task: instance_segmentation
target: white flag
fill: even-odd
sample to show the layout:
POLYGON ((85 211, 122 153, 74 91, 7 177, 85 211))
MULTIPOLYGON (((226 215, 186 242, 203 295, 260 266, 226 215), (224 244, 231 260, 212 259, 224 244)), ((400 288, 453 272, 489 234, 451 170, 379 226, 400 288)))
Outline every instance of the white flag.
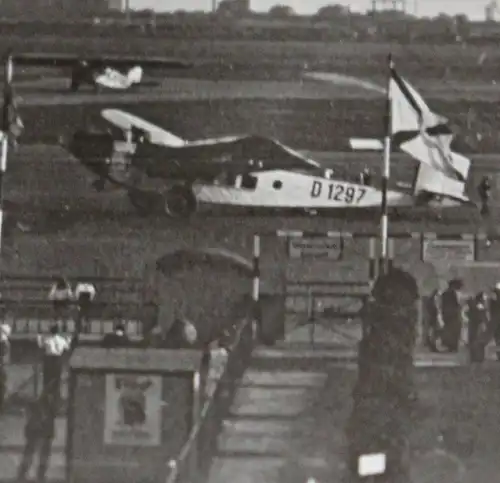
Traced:
POLYGON ((389 87, 389 97, 391 104, 391 130, 400 149, 419 161, 444 174, 448 177, 462 182, 466 181, 470 165, 470 160, 462 155, 452 152, 450 147, 454 136, 447 119, 431 111, 429 107, 421 96, 408 82, 398 75, 394 68, 391 68, 391 77, 389 87))

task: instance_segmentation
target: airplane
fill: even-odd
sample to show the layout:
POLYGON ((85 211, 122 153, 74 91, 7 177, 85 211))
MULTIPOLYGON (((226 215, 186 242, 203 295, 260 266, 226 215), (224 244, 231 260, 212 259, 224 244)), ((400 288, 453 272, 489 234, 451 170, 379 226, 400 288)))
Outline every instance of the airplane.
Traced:
MULTIPOLYGON (((333 170, 325 168, 315 161, 273 139, 252 135, 246 135, 191 141, 185 140, 145 120, 121 110, 104 109, 101 116, 117 128, 127 132, 123 139, 118 141, 111 132, 77 131, 65 145, 66 149, 98 178, 93 187, 102 191, 106 184, 125 189, 133 206, 141 213, 162 212, 171 217, 184 218, 196 212, 201 204, 235 207, 250 209, 286 209, 316 212, 337 209, 363 209, 380 208, 382 201, 382 191, 376 187, 334 178, 333 170)), ((449 178, 434 170, 424 169, 419 164, 413 182, 409 187, 399 186, 397 190, 389 189, 387 194, 388 206, 396 208, 430 205, 451 206, 470 202, 465 193, 465 184, 449 178)))
POLYGON ((175 59, 158 57, 107 56, 87 56, 79 57, 74 55, 37 53, 18 53, 13 55, 14 64, 23 67, 52 67, 62 69, 70 69, 71 74, 70 91, 75 93, 82 85, 91 85, 96 92, 103 88, 115 90, 126 90, 143 83, 143 72, 144 68, 155 69, 165 69, 188 68, 191 64, 175 59))

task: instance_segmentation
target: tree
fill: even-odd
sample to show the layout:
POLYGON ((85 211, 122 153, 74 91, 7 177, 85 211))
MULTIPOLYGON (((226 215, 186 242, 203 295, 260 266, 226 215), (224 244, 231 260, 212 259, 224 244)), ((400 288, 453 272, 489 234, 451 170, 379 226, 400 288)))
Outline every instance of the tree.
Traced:
POLYGON ((414 392, 413 377, 413 353, 416 340, 418 287, 412 275, 399 269, 391 268, 388 273, 378 278, 372 292, 372 300, 366 304, 361 315, 363 323, 363 336, 359 347, 358 364, 358 379, 353 394, 353 408, 347 431, 349 446, 349 465, 352 481, 358 481, 358 462, 360 456, 372 453, 384 453, 387 459, 387 471, 383 479, 384 483, 397 483, 409 481, 409 434, 411 427, 411 412, 414 392))
POLYGON ((349 8, 339 5, 327 5, 320 8, 314 16, 319 20, 325 20, 329 21, 344 18, 349 15, 349 8))
POLYGON ((269 11, 268 10, 268 15, 273 18, 287 18, 291 17, 295 15, 295 13, 292 7, 284 5, 276 5, 272 7, 271 7, 269 11))
POLYGON ((233 16, 236 16, 248 14, 250 12, 249 5, 247 0, 221 0, 218 4, 216 12, 218 14, 233 16))

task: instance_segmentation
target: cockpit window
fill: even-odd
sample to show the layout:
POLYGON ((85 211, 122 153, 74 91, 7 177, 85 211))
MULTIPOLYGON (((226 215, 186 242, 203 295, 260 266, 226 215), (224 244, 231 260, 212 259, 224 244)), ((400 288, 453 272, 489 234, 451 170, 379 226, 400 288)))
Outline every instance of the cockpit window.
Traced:
POLYGON ((241 187, 245 189, 248 189, 253 190, 256 188, 257 184, 257 179, 255 176, 248 174, 244 174, 241 178, 241 187))

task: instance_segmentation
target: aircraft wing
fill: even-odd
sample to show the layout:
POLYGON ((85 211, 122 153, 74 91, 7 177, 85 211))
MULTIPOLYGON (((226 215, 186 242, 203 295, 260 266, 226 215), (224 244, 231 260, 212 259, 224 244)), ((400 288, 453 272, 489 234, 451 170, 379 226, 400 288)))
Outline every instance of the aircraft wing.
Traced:
POLYGON ((143 170, 150 176, 164 178, 170 178, 176 173, 175 177, 184 177, 188 179, 195 179, 199 175, 203 177, 223 171, 229 171, 282 169, 315 171, 321 168, 320 164, 275 140, 263 137, 251 135, 247 135, 189 142, 182 146, 161 146, 149 143, 142 143, 137 146, 133 161, 136 167, 143 170))
POLYGON ((223 163, 254 165, 262 169, 280 169, 321 168, 320 164, 295 150, 274 139, 253 135, 240 135, 206 139, 194 141, 189 141, 177 150, 189 157, 206 156, 216 162, 223 163))
POLYGON ((192 67, 192 64, 177 59, 164 57, 128 56, 106 55, 99 56, 93 55, 88 56, 84 55, 79 56, 70 54, 56 53, 13 53, 13 59, 15 64, 20 66, 33 67, 53 67, 57 68, 72 67, 80 61, 85 60, 92 68, 110 67, 125 68, 137 65, 147 68, 187 68, 192 67))

